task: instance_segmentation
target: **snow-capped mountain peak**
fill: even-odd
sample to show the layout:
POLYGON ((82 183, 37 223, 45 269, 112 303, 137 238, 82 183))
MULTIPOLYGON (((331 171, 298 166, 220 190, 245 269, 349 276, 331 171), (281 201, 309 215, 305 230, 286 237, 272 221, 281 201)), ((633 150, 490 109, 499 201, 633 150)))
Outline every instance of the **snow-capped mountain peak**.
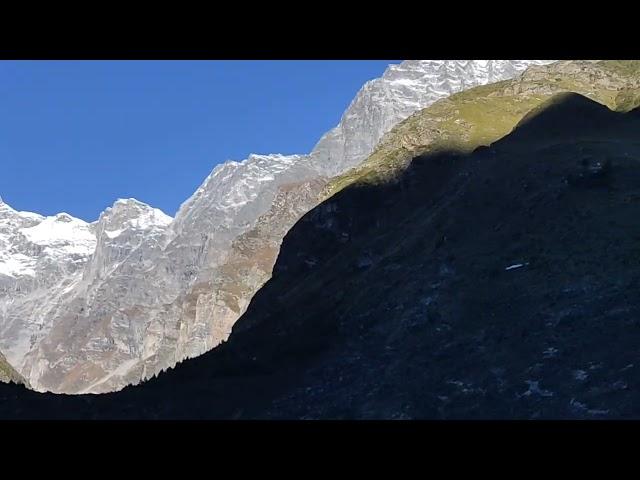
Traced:
POLYGON ((103 232, 110 238, 114 238, 118 236, 123 232, 129 230, 141 231, 152 230, 163 230, 171 224, 173 218, 156 208, 150 206, 133 198, 127 199, 119 199, 114 202, 113 206, 109 207, 101 214, 96 228, 98 232, 103 232))
POLYGON ((95 247, 95 236, 92 232, 89 224, 66 213, 61 213, 45 218, 35 226, 19 229, 20 232, 30 243, 44 247, 46 253, 54 254, 59 253, 70 254, 74 254, 86 256, 90 255, 95 247))
POLYGON ((353 100, 343 115, 338 126, 326 133, 316 145, 311 155, 313 164, 326 175, 333 176, 357 165, 371 153, 384 134, 397 124, 418 110, 425 108, 442 98, 469 88, 512 78, 522 72, 531 65, 544 65, 552 62, 547 60, 408 60, 398 64, 392 64, 385 71, 381 77, 367 82, 353 100))
POLYGON ((46 217, 35 213, 16 211, 3 200, 0 204, 0 274, 12 278, 30 277, 34 278, 52 263, 74 263, 87 257, 93 253, 96 241, 90 225, 85 222, 66 213, 61 213, 46 217))

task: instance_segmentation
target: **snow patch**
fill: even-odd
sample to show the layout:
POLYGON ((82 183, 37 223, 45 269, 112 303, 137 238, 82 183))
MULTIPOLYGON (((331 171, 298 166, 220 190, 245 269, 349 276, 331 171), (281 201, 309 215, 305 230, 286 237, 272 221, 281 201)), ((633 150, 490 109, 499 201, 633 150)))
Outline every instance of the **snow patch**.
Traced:
POLYGON ((66 214, 61 214, 51 217, 47 217, 36 226, 20 229, 20 232, 33 244, 49 247, 64 247, 65 253, 90 255, 95 248, 96 240, 95 236, 91 233, 89 224, 81 220, 66 214))
POLYGON ((0 257, 0 274, 12 277, 25 276, 35 276, 35 268, 36 260, 23 254, 12 254, 14 255, 0 257))
POLYGON ((118 230, 114 230, 108 231, 110 230, 105 230, 104 232, 108 238, 113 239, 119 236, 123 233, 124 230, 120 229, 118 230))
POLYGON ((528 265, 528 263, 523 264, 519 263, 520 264, 514 264, 505 268, 505 272, 506 271, 512 270, 524 267, 526 265, 528 265))

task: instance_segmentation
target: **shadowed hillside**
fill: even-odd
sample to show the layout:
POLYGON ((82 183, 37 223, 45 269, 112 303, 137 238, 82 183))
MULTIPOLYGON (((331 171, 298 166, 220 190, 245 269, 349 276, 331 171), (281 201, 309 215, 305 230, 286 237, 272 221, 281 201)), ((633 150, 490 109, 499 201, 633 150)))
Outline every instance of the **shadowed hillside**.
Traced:
POLYGON ((508 137, 468 154, 446 151, 418 156, 394 182, 348 186, 303 217, 285 237, 272 279, 254 297, 245 315, 238 321, 228 342, 201 357, 185 362, 145 384, 114 394, 70 397, 38 394, 14 385, 0 385, 0 418, 615 418, 638 417, 640 370, 637 346, 640 341, 638 292, 640 281, 640 112, 618 113, 575 93, 555 96, 525 117, 508 137))

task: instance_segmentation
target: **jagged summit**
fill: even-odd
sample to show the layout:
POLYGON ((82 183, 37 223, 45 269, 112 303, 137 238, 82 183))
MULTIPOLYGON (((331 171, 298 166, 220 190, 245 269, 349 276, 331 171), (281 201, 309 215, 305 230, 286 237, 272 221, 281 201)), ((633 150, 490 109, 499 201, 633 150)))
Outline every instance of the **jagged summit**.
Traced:
POLYGON ((175 235, 181 235, 188 231, 202 230, 205 225, 214 230, 221 226, 228 228, 248 222, 252 222, 265 212, 280 183, 303 179, 317 174, 307 164, 305 156, 272 154, 268 155, 252 154, 242 162, 230 161, 217 166, 189 200, 183 203, 176 215, 172 229, 175 235))
POLYGON ((327 176, 333 176, 355 166, 367 157, 386 133, 394 126, 418 110, 425 108, 437 101, 450 95, 477 86, 512 78, 530 66, 543 65, 552 62, 547 60, 411 60, 389 66, 381 77, 367 82, 358 93, 343 115, 339 124, 321 138, 311 154, 311 161, 317 169, 327 176))
POLYGON ((123 205, 125 206, 134 205, 141 207, 150 207, 149 205, 134 198, 118 198, 114 203, 112 207, 108 207, 108 208, 112 208, 116 206, 123 205))
POLYGON ((4 212, 5 216, 8 214, 17 214, 24 217, 43 218, 45 217, 36 213, 28 212, 24 212, 15 210, 14 208, 1 198, 0 199, 0 212, 4 212))
POLYGON ((44 219, 35 226, 20 229, 20 233, 30 242, 33 244, 42 246, 52 252, 58 248, 67 253, 76 253, 80 255, 91 255, 95 246, 95 237, 89 228, 89 224, 66 213, 61 213, 44 219))
POLYGON ((160 210, 133 198, 128 199, 119 199, 115 201, 112 207, 108 207, 100 216, 98 223, 98 229, 103 226, 107 225, 121 229, 129 228, 139 230, 158 228, 163 228, 169 226, 174 219, 160 210))
POLYGON ((95 245, 95 236, 91 233, 90 226, 85 222, 66 213, 61 213, 47 217, 29 212, 19 212, 3 202, 0 206, 0 274, 14 278, 27 277, 35 277, 40 270, 53 262, 74 262, 80 258, 84 258, 91 254, 95 245))

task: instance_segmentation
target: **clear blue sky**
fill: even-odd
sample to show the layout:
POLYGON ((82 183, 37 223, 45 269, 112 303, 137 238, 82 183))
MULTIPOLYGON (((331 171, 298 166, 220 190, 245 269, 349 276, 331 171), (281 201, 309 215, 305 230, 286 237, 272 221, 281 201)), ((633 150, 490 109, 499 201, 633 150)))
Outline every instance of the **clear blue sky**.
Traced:
POLYGON ((324 132, 337 124, 342 113, 364 82, 381 75, 387 65, 398 61, 13 61, 0 61, 0 196, 14 208, 49 215, 64 211, 88 221, 96 220, 100 212, 118 198, 134 197, 174 215, 179 205, 191 195, 216 164, 228 160, 243 160, 250 153, 308 153, 324 132))

